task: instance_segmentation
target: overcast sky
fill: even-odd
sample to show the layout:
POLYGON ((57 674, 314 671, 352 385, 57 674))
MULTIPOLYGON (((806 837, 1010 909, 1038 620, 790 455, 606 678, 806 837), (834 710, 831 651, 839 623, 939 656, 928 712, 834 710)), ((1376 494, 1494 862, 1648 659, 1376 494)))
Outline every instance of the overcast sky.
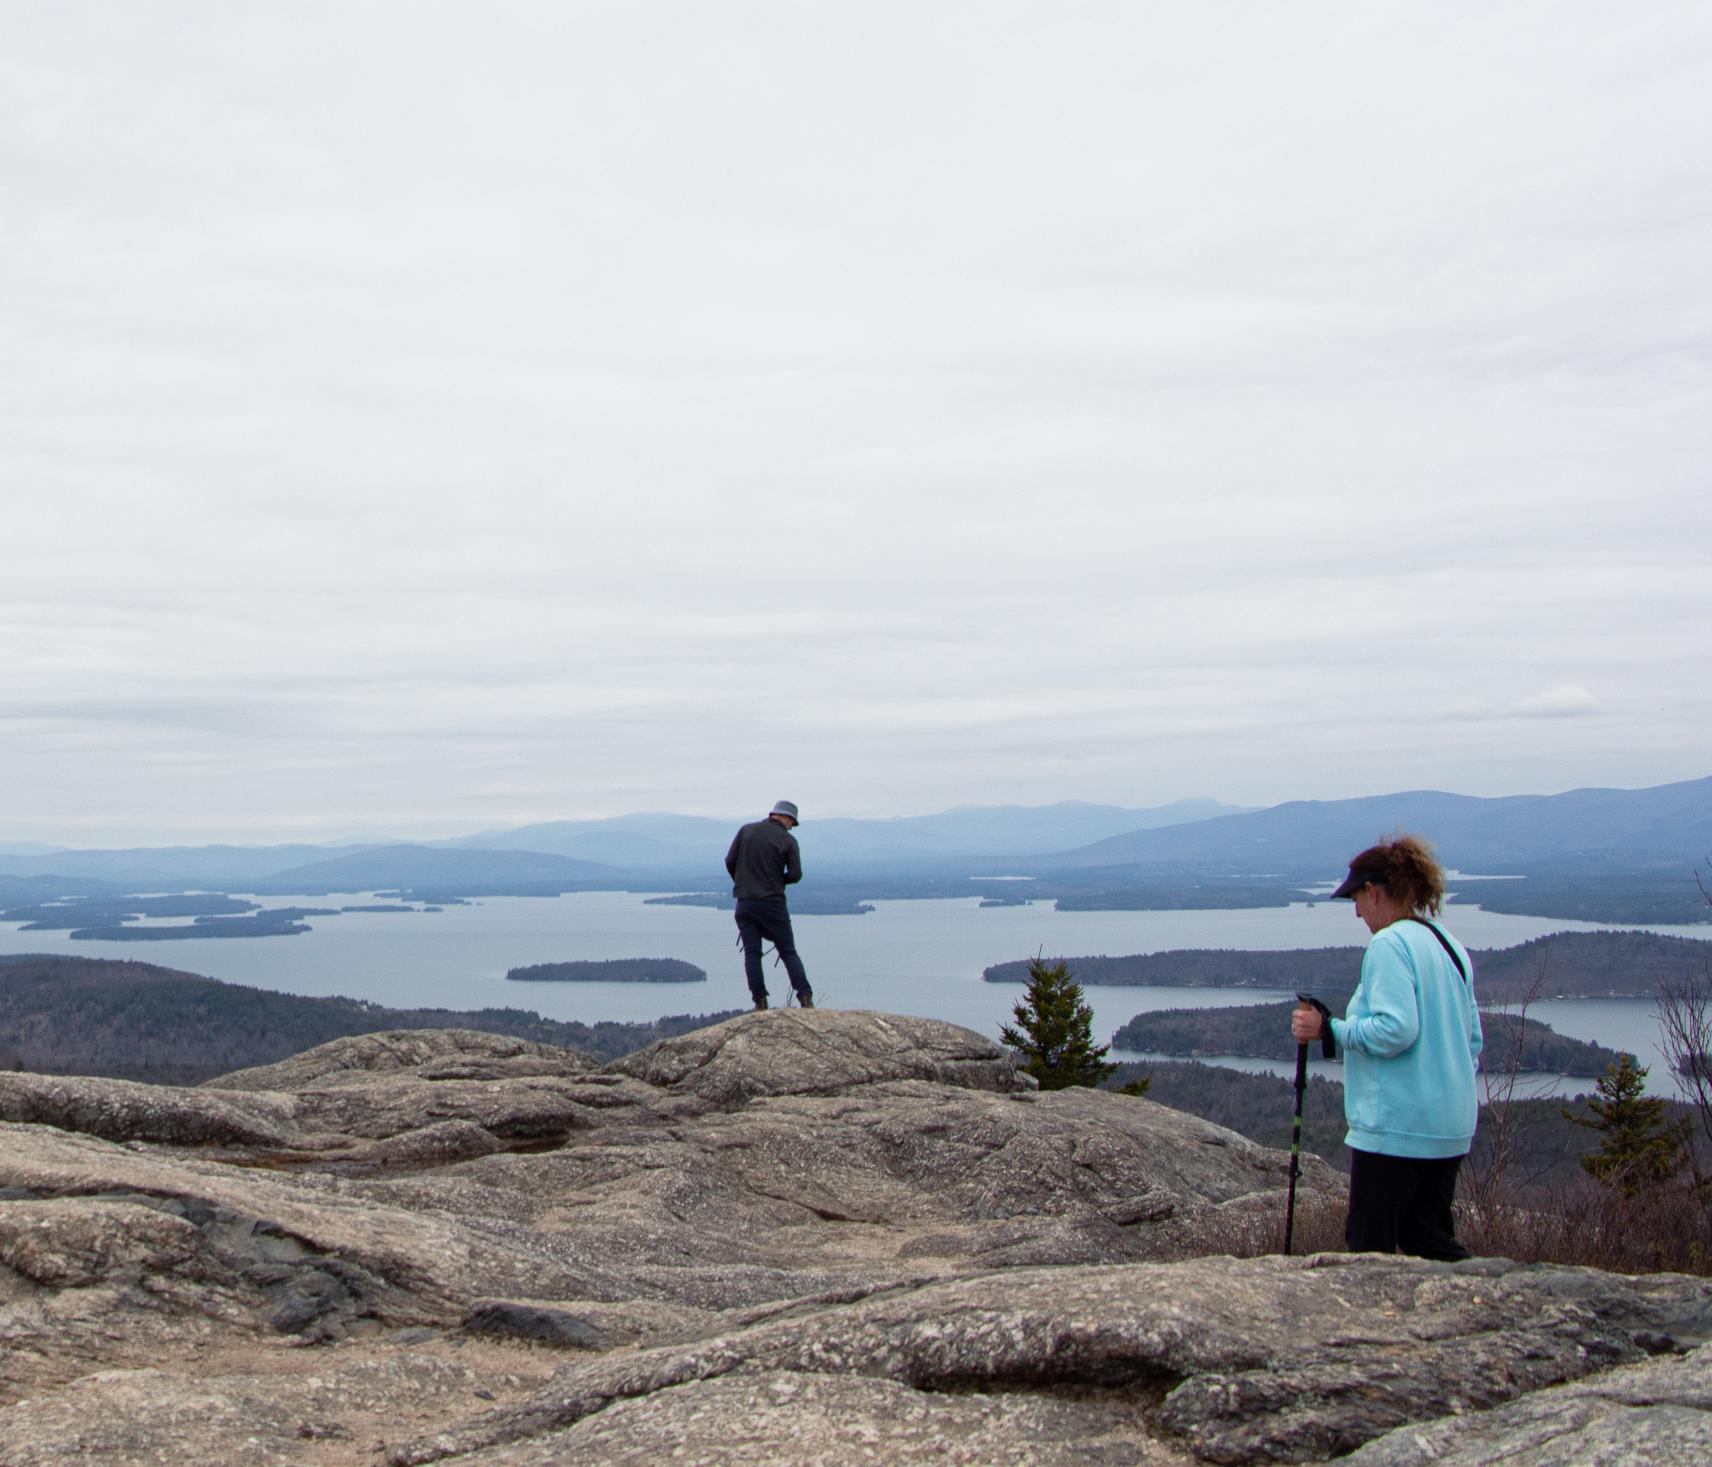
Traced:
POLYGON ((0 838, 68 844, 434 833, 647 809, 750 815, 787 796, 814 816, 921 813, 963 803, 1162 802, 1194 794, 1251 804, 1431 787, 1488 795, 1712 775, 1712 167, 1712 8, 1698 3, 1331 4, 769 3, 0 2, 0 718, 0 838))

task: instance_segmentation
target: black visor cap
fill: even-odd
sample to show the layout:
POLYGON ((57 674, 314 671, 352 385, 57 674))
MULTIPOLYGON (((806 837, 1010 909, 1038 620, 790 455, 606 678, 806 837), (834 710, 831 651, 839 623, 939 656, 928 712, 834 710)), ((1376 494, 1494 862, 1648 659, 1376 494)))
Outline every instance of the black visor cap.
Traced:
POLYGON ((1352 867, 1341 885, 1330 894, 1332 899, 1353 899, 1363 886, 1371 883, 1384 886, 1384 874, 1369 867, 1352 867))

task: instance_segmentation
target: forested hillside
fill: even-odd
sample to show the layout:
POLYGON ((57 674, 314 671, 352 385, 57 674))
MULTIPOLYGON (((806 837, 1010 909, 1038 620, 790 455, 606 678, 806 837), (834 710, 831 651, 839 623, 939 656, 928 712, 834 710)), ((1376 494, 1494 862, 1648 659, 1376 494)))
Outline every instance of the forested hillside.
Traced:
POLYGON ((432 1009, 399 1010, 348 998, 310 998, 276 993, 141 963, 99 959, 24 956, 0 958, 0 1066, 52 1073, 99 1075, 185 1085, 236 1069, 274 1062, 336 1038, 394 1028, 465 1028, 532 1039, 611 1059, 663 1038, 731 1017, 735 1010, 701 1016, 671 1016, 652 1023, 580 1023, 549 1020, 524 1009, 498 1008, 467 1012, 432 1009))
MULTIPOLYGON (((1113 1033, 1112 1045, 1121 1050, 1186 1057, 1223 1056, 1287 1059, 1295 1053, 1288 1029, 1292 1001, 1282 1003, 1148 1012, 1138 1015, 1113 1033)), ((1619 1058, 1619 1051, 1558 1034, 1547 1025, 1531 1018, 1519 1022, 1514 1014, 1484 1010, 1482 1016, 1488 1061, 1521 1071, 1596 1077, 1619 1058)), ((1323 996, 1335 1012, 1341 1012, 1348 994, 1323 996)))
POLYGON ((1617 925, 1686 925, 1712 922, 1712 913, 1695 883, 1676 871, 1665 873, 1653 871, 1638 873, 1601 873, 1594 879, 1585 875, 1535 874, 1516 880, 1468 883, 1459 894, 1460 900, 1497 913, 1544 916, 1617 925))
MULTIPOLYGON (((1483 1003, 1515 1002, 1524 997, 1655 997, 1661 982, 1712 972, 1712 941, 1639 932, 1562 932, 1503 949, 1473 950, 1477 991, 1483 1003)), ((1255 951, 1191 949, 1127 956, 1048 957, 1047 962, 1065 961, 1080 984, 1252 988, 1315 992, 1329 1004, 1349 995, 1359 978, 1363 947, 1255 951)), ((1027 959, 994 965, 983 971, 986 982, 1027 982, 1027 959)))
MULTIPOLYGON (((1077 982, 1085 986, 1221 987, 1351 992, 1359 976, 1363 948, 1351 946, 1294 950, 1266 950, 1186 949, 1126 956, 1047 956, 1047 963, 1066 962, 1077 982)), ((984 981, 996 983, 1027 983, 1029 959, 990 965, 983 972, 984 981)))

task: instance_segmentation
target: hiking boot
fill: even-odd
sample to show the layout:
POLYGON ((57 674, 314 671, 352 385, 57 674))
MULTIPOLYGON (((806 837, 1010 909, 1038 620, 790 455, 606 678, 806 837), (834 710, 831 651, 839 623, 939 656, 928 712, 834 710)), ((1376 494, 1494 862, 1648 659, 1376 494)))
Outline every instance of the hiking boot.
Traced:
POLYGON ((767 998, 764 996, 754 1002, 754 1011, 766 1011, 769 1007, 769 1003, 767 998))
POLYGON ((797 995, 797 1002, 802 1009, 813 1009, 814 1005, 812 993, 805 991, 797 995))

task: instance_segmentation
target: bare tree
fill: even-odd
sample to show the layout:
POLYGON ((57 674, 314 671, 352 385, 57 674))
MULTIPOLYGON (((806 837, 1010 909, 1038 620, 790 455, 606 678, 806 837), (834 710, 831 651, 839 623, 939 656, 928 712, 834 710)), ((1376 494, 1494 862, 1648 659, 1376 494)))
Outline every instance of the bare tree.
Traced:
POLYGON ((1515 1206, 1516 1187, 1508 1174, 1514 1158, 1516 1121, 1514 1108, 1518 1100, 1518 1083, 1523 1071, 1526 1016, 1529 1007, 1545 989, 1550 945, 1542 947, 1539 963, 1513 1014, 1507 1001, 1491 1016, 1498 1020, 1486 1035, 1481 1058, 1483 1157, 1477 1162, 1471 1156, 1464 1184, 1465 1197, 1480 1226, 1493 1227, 1500 1213, 1515 1206))
MULTIPOLYGON (((1712 1154, 1712 960, 1706 961, 1700 974, 1689 973, 1679 980, 1661 983, 1657 1005, 1657 1018, 1661 1029, 1663 1050, 1672 1072, 1697 1114, 1706 1149, 1712 1154)), ((1696 1187, 1711 1182, 1696 1146, 1687 1148, 1696 1187)), ((1696 883, 1708 906, 1712 906, 1712 891, 1699 871, 1695 872, 1696 883)), ((1712 874, 1712 857, 1707 858, 1708 872, 1712 874)))

